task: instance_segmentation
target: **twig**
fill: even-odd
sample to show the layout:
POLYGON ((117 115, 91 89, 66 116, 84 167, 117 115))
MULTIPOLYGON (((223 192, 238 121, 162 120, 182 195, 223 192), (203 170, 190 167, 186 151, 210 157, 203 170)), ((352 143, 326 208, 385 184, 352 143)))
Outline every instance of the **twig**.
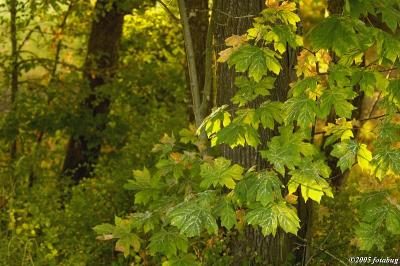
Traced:
POLYGON ((256 16, 254 15, 250 15, 252 14, 241 16, 234 16, 228 13, 218 9, 216 9, 216 11, 231 18, 235 19, 239 19, 252 18, 256 16))
POLYGON ((179 9, 180 13, 184 36, 185 45, 187 57, 188 70, 189 74, 190 84, 190 88, 192 96, 194 116, 195 116, 196 127, 199 127, 201 124, 203 119, 201 116, 201 111, 200 109, 201 105, 199 85, 198 80, 194 50, 192 40, 186 6, 185 0, 178 0, 179 9))
POLYGON ((174 14, 163 1, 159 0, 155 0, 160 3, 165 10, 171 17, 173 19, 178 22, 180 21, 179 18, 177 18, 174 14))
POLYGON ((211 92, 212 82, 212 55, 213 51, 212 47, 213 43, 213 36, 215 28, 215 12, 216 8, 215 7, 215 3, 212 8, 212 10, 209 24, 207 34, 205 54, 205 74, 204 81, 203 96, 201 104, 200 110, 202 117, 205 117, 207 110, 209 106, 211 92))

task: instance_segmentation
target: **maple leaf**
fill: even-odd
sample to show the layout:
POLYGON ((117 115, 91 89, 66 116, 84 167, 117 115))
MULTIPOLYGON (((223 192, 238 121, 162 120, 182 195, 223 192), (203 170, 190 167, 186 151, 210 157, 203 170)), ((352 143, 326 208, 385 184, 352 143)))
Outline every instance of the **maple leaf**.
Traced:
POLYGON ((301 194, 304 200, 306 201, 310 198, 315 201, 320 202, 322 196, 325 194, 326 196, 333 197, 332 193, 331 188, 326 180, 329 176, 331 171, 329 167, 321 160, 316 161, 312 161, 308 158, 305 158, 299 165, 296 169, 292 170, 288 173, 292 175, 292 176, 288 183, 288 190, 290 195, 295 192, 300 185, 301 189, 301 194))
POLYGON ((274 121, 279 122, 277 123, 282 123, 283 119, 282 111, 281 110, 282 106, 282 102, 275 102, 267 101, 263 103, 256 109, 255 118, 255 119, 260 121, 263 127, 266 128, 274 129, 275 125, 274 121))
POLYGON ((273 202, 277 199, 282 199, 281 190, 283 187, 283 185, 276 173, 271 171, 265 171, 258 173, 254 181, 249 188, 248 194, 255 195, 255 201, 259 202, 264 206, 268 205, 269 203, 273 202))
POLYGON ((225 127, 230 124, 231 120, 230 117, 231 115, 226 110, 228 107, 228 105, 223 105, 223 106, 213 109, 213 110, 210 115, 205 118, 202 123, 197 130, 196 134, 200 135, 202 130, 204 129, 209 137, 213 134, 214 134, 220 131, 222 125, 225 127))
POLYGON ((333 149, 331 155, 339 159, 337 163, 342 172, 342 173, 351 168, 357 158, 358 165, 364 170, 370 170, 370 163, 372 159, 372 153, 368 150, 366 145, 358 143, 355 140, 349 139, 336 144, 335 144, 333 149))
POLYGON ((283 175, 285 174, 285 167, 290 169, 294 169, 300 163, 302 159, 301 154, 308 156, 311 156, 317 153, 315 146, 311 143, 303 142, 305 136, 300 132, 293 133, 293 128, 289 126, 285 127, 279 127, 280 135, 272 138, 270 142, 267 143, 268 149, 266 150, 260 151, 261 156, 269 161, 274 167, 277 172, 283 175))
POLYGON ((352 132, 353 127, 352 122, 347 120, 343 118, 340 118, 336 120, 336 124, 328 123, 328 125, 323 128, 326 132, 325 135, 329 137, 327 137, 324 145, 325 147, 335 142, 340 139, 341 141, 349 139, 354 137, 353 130, 352 132))
POLYGON ((242 76, 235 79, 235 85, 240 89, 236 93, 232 100, 233 103, 242 106, 246 104, 251 101, 255 100, 259 96, 266 96, 270 94, 270 90, 274 87, 275 78, 269 77, 264 78, 258 82, 249 79, 242 76))
POLYGON ((303 128, 315 123, 315 120, 317 108, 316 102, 304 95, 299 96, 291 98, 284 103, 283 109, 286 110, 285 115, 285 121, 286 125, 291 125, 295 120, 299 126, 303 127, 303 128))
POLYGON ((243 45, 237 49, 234 53, 232 53, 228 60, 228 64, 230 67, 234 65, 237 72, 244 72, 248 70, 249 77, 253 77, 256 82, 260 81, 263 76, 267 74, 268 69, 266 60, 262 49, 258 47, 249 45, 243 45))
POLYGON ((219 57, 217 61, 222 63, 227 61, 231 55, 233 53, 242 45, 247 42, 247 38, 246 34, 242 35, 233 35, 229 37, 225 40, 225 44, 230 48, 228 48, 219 52, 219 57))
POLYGON ((201 206, 195 202, 185 202, 178 205, 170 211, 167 215, 167 217, 170 221, 170 223, 178 228, 181 234, 187 237, 199 236, 201 234, 202 230, 206 229, 210 233, 217 233, 218 229, 218 226, 214 217, 211 213, 209 208, 205 208, 205 206, 201 206))
POLYGON ((336 54, 341 55, 345 54, 349 50, 357 49, 359 46, 359 41, 355 30, 353 27, 353 22, 350 18, 342 17, 329 17, 326 18, 312 29, 308 36, 309 40, 311 44, 314 49, 332 49, 336 54))
POLYGON ((334 108, 337 115, 341 117, 351 118, 353 109, 357 109, 347 100, 353 100, 356 96, 356 94, 351 87, 337 87, 333 88, 325 89, 320 99, 319 117, 324 118, 328 116, 332 108, 334 108))
POLYGON ((235 211, 232 206, 232 205, 228 200, 224 199, 217 205, 215 211, 218 217, 220 217, 221 221, 221 225, 225 227, 225 228, 229 230, 234 227, 237 223, 236 215, 235 211))
POLYGON ((235 180, 239 180, 242 178, 243 168, 237 164, 231 165, 231 161, 221 157, 215 159, 213 163, 206 163, 201 166, 201 175, 203 179, 200 185, 203 187, 208 188, 212 185, 215 187, 219 185, 229 187, 227 188, 233 189, 236 184, 235 180))
POLYGON ((176 231, 167 231, 163 229, 155 233, 151 236, 150 241, 148 247, 151 254, 154 255, 157 253, 161 253, 167 256, 176 255, 178 250, 180 250, 183 252, 187 252, 188 246, 188 242, 187 238, 183 236, 176 231))

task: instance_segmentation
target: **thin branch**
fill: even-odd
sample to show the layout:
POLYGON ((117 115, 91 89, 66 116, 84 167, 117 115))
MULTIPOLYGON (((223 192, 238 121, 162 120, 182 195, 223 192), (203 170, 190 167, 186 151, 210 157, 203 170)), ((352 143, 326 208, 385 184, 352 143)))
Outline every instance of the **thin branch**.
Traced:
POLYGON ((185 0, 178 0, 179 9, 180 13, 183 30, 186 51, 188 68, 190 83, 190 88, 192 96, 194 116, 195 116, 196 127, 199 127, 201 124, 203 119, 201 116, 201 107, 200 92, 197 73, 195 59, 195 55, 192 40, 186 6, 185 0))
POLYGON ((38 24, 37 26, 31 29, 27 34, 20 44, 17 50, 18 52, 19 53, 22 49, 26 43, 30 38, 33 33, 37 30, 39 29, 40 31, 40 27, 38 24))
POLYGON ((200 109, 202 117, 205 117, 207 110, 209 106, 211 92, 212 82, 212 60, 213 46, 212 48, 213 42, 213 37, 215 29, 215 12, 216 8, 215 7, 215 3, 212 8, 212 10, 208 29, 207 34, 205 54, 205 73, 203 93, 203 98, 202 100, 200 109))
POLYGON ((163 1, 159 0, 155 0, 160 3, 167 13, 170 15, 172 19, 178 22, 180 21, 180 19, 174 15, 174 14, 163 1))
POLYGON ((252 14, 241 16, 234 16, 228 13, 218 9, 216 9, 216 11, 230 18, 236 19, 240 19, 251 18, 255 17, 255 15, 250 15, 252 14))

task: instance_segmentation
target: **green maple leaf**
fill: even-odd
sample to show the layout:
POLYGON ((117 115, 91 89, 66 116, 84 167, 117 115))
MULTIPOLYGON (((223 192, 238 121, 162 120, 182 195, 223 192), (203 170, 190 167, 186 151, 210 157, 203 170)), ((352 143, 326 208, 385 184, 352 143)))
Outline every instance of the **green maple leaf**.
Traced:
POLYGON ((134 180, 129 180, 124 186, 125 189, 135 191, 135 204, 147 204, 152 198, 156 200, 159 196, 161 190, 164 186, 160 184, 158 178, 151 178, 149 170, 146 167, 142 170, 134 170, 133 172, 134 180))
POLYGON ((248 71, 248 75, 254 79, 257 83, 261 80, 263 76, 267 74, 268 69, 266 59, 264 54, 263 49, 255 46, 247 45, 242 45, 236 50, 230 56, 228 60, 228 64, 230 67, 234 65, 237 72, 243 72, 248 71))
POLYGON ((274 211, 278 219, 279 225, 286 233, 291 233, 295 235, 297 234, 297 232, 300 228, 300 221, 298 217, 295 209, 289 205, 286 204, 286 202, 281 202, 272 206, 272 210, 274 211))
POLYGON ((247 172, 242 180, 239 181, 235 187, 234 192, 235 199, 237 199, 240 204, 254 202, 256 199, 256 195, 250 191, 250 188, 252 188, 256 182, 257 180, 256 174, 253 172, 247 172))
POLYGON ((268 69, 272 72, 277 75, 280 73, 281 68, 282 68, 280 63, 277 59, 277 58, 281 58, 277 53, 273 51, 266 47, 263 48, 264 55, 266 59, 266 64, 268 69))
POLYGON ((96 233, 100 235, 111 234, 114 230, 114 225, 108 223, 105 223, 98 225, 92 228, 96 233))
POLYGON ((283 109, 286 110, 285 115, 285 121, 286 125, 291 125, 295 120, 299 126, 303 128, 315 123, 315 120, 317 108, 316 102, 304 95, 299 96, 291 98, 284 103, 283 109))
POLYGON ((246 214, 245 218, 247 223, 251 225, 257 225, 261 227, 262 228, 262 232, 264 236, 271 234, 275 236, 277 230, 278 224, 278 218, 276 214, 272 209, 270 205, 266 207, 262 207, 251 210, 246 214))
POLYGON ((204 229, 205 229, 210 233, 216 234, 218 230, 218 226, 214 217, 211 213, 209 208, 202 206, 196 202, 184 202, 186 203, 179 204, 168 213, 167 217, 172 225, 177 227, 182 235, 188 237, 199 236, 204 229))
POLYGON ((375 226, 365 223, 361 223, 355 230, 356 236, 360 243, 360 250, 364 250, 368 251, 370 250, 376 245, 378 249, 379 250, 383 251, 384 250, 384 246, 386 241, 383 235, 379 233, 379 232, 375 226))
POLYGON ((132 230, 132 223, 130 219, 120 219, 122 218, 116 216, 115 219, 115 226, 113 231, 112 234, 114 238, 118 238, 118 241, 116 242, 115 249, 124 253, 125 258, 129 255, 130 251, 130 247, 133 247, 136 252, 140 249, 140 244, 141 240, 136 234, 131 232, 132 230))
POLYGON ((396 174, 400 174, 400 150, 392 147, 389 145, 382 144, 378 146, 377 145, 371 163, 375 169, 375 173, 378 178, 382 180, 389 170, 396 174))
POLYGON ((139 251, 140 249, 140 238, 135 234, 131 233, 131 234, 124 236, 120 237, 116 243, 115 248, 118 251, 123 252, 125 257, 127 257, 130 253, 130 248, 133 247, 135 251, 139 251))
POLYGON ((240 89, 236 93, 232 100, 233 103, 242 106, 254 100, 259 96, 266 96, 270 94, 270 90, 274 87, 275 78, 269 77, 264 78, 258 82, 249 79, 242 76, 235 79, 235 85, 240 89))
POLYGON ((309 40, 311 44, 314 49, 326 49, 333 50, 336 54, 341 55, 345 54, 347 51, 355 49, 359 47, 359 41, 356 32, 354 28, 354 23, 352 19, 345 17, 339 17, 335 16, 333 17, 329 17, 325 19, 320 23, 313 28, 309 34, 309 40))
POLYGON ((243 123, 244 122, 238 120, 228 125, 218 132, 212 140, 212 146, 220 144, 226 144, 233 148, 237 146, 243 146, 247 143, 249 145, 253 147, 257 147, 259 145, 260 141, 257 129, 251 125, 243 123))
POLYGON ((376 73, 369 71, 364 71, 360 70, 362 71, 357 71, 353 74, 352 78, 354 83, 359 83, 361 91, 363 91, 364 92, 366 96, 371 97, 373 96, 375 89, 376 86, 377 88, 377 82, 376 73))
POLYGON ((215 210, 216 213, 219 218, 220 216, 221 221, 221 225, 228 229, 229 230, 234 227, 237 223, 236 214, 233 208, 231 203, 225 199, 224 198, 217 206, 215 210))
POLYGON ((286 51, 286 46, 287 44, 291 46, 293 48, 295 48, 302 45, 302 38, 296 35, 295 33, 290 26, 286 25, 276 25, 272 27, 272 29, 266 34, 265 38, 267 42, 274 42, 274 49, 278 51, 282 54, 286 51))
POLYGON ((313 156, 316 152, 316 148, 310 143, 303 142, 305 136, 300 132, 293 133, 293 128, 289 126, 287 127, 279 127, 280 135, 272 138, 270 142, 267 143, 268 148, 267 150, 259 151, 262 157, 267 159, 274 167, 277 172, 283 175, 285 174, 285 167, 291 169, 295 169, 295 166, 299 164, 302 159, 301 154, 308 156, 313 156))
POLYGON ((395 7, 391 6, 382 5, 378 7, 382 15, 382 19, 386 24, 392 31, 392 32, 396 32, 397 27, 400 22, 400 12, 395 7))
POLYGON ((355 160, 359 147, 357 142, 353 140, 347 140, 342 142, 335 144, 333 150, 332 149, 331 155, 339 159, 337 164, 343 173, 348 169, 352 167, 355 162, 355 160))
POLYGON ((400 80, 390 80, 389 84, 386 90, 387 91, 386 93, 388 97, 388 99, 399 106, 400 106, 400 80))
POLYGON ((147 211, 143 213, 134 213, 128 216, 130 217, 131 223, 132 227, 133 227, 139 230, 142 230, 146 233, 150 231, 150 230, 154 230, 155 225, 158 223, 158 220, 151 212, 147 211))
POLYGON ((358 19, 360 16, 361 15, 365 16, 369 13, 374 14, 374 10, 373 1, 369 0, 365 1, 366 0, 354 0, 350 1, 346 1, 346 5, 345 6, 346 12, 350 14, 353 17, 358 19))
POLYGON ((219 185, 229 187, 227 188, 233 189, 236 184, 235 180, 239 180, 242 178, 243 168, 237 164, 231 165, 231 161, 221 157, 215 159, 212 163, 206 163, 201 166, 201 172, 200 174, 203 179, 200 185, 205 188, 209 188, 211 185, 215 187, 219 185))
POLYGON ((305 201, 306 201, 310 198, 315 201, 320 202, 322 196, 325 194, 326 196, 333 197, 332 193, 331 188, 326 180, 329 176, 331 171, 329 167, 321 160, 317 161, 312 161, 306 157, 299 165, 295 170, 291 170, 290 173, 292 176, 288 183, 289 195, 295 192, 300 185, 301 189, 301 194, 305 201))
POLYGON ((246 127, 241 124, 235 123, 231 123, 218 132, 214 137, 211 142, 211 145, 214 146, 220 144, 226 144, 233 148, 237 146, 244 146, 246 142, 245 136, 246 134, 246 127))
POLYGON ((292 93, 294 97, 296 97, 304 94, 304 92, 308 90, 314 92, 316 91, 318 82, 318 78, 314 77, 307 77, 307 78, 300 80, 296 82, 291 90, 292 93))
POLYGON ((398 235, 400 234, 400 211, 397 206, 395 206, 391 208, 390 207, 386 215, 386 227, 387 229, 391 234, 398 235))
POLYGON ((264 206, 265 206, 274 201, 282 198, 281 190, 283 186, 281 181, 275 172, 269 171, 263 171, 258 174, 257 175, 255 180, 250 187, 248 193, 255 196, 255 200, 259 202, 264 206))
POLYGON ((298 229, 300 228, 299 219, 297 215, 295 210, 284 202, 270 204, 264 207, 257 207, 251 210, 246 214, 245 218, 247 223, 251 225, 257 225, 262 228, 262 232, 264 236, 271 234, 275 236, 277 229, 278 225, 287 233, 297 234, 298 229))
POLYGON ((151 254, 154 255, 157 253, 161 253, 169 257, 169 256, 176 255, 178 250, 186 253, 188 248, 188 242, 187 238, 183 236, 176 231, 168 231, 161 229, 160 231, 155 233, 151 236, 149 245, 148 246, 151 254))
POLYGON ((383 31, 379 31, 376 37, 377 51, 379 59, 379 63, 382 63, 385 59, 389 60, 393 63, 395 63, 397 59, 400 55, 400 40, 397 38, 383 31))
POLYGON ((333 106, 336 113, 339 117, 351 118, 353 109, 357 109, 347 100, 351 100, 355 98, 356 94, 351 87, 338 87, 325 90, 320 98, 320 115, 323 119, 328 116, 333 106))
POLYGON ((282 107, 282 103, 280 102, 275 102, 267 101, 263 103, 262 103, 259 108, 256 109, 255 119, 260 121, 263 127, 266 128, 274 129, 275 125, 274 121, 281 123, 283 122, 283 118, 281 109, 282 107))

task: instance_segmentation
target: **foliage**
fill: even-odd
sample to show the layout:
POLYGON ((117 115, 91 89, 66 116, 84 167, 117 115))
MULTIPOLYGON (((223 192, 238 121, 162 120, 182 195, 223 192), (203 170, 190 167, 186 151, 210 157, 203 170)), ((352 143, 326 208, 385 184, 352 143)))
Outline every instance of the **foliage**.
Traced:
MULTIPOLYGON (((116 74, 94 92, 84 78, 86 49, 95 1, 72 0, 24 1, 0 1, 0 12, 6 14, 0 18, 0 78, 2 99, 0 103, 0 265, 232 265, 238 258, 232 257, 235 240, 241 240, 250 228, 266 237, 282 237, 303 241, 310 251, 307 265, 334 265, 359 252, 385 257, 398 255, 400 228, 399 184, 400 168, 400 82, 398 69, 400 57, 400 5, 398 0, 345 0, 341 14, 329 14, 326 1, 266 1, 266 7, 256 16, 235 17, 215 11, 223 18, 253 22, 245 34, 233 35, 225 40, 226 47, 215 60, 236 76, 230 104, 214 107, 198 128, 188 124, 190 100, 185 77, 185 54, 180 24, 175 22, 176 4, 153 1, 110 1, 102 12, 108 12, 113 4, 126 13, 119 51, 120 60, 116 74), (74 185, 67 176, 59 176, 69 139, 76 135, 97 136, 102 146, 93 177, 74 185), (87 101, 95 92, 97 97, 110 100, 110 111, 103 129, 92 127, 98 124, 87 101), (224 158, 221 147, 254 153, 253 168, 241 165, 238 158, 224 158), (302 207, 311 208, 311 239, 302 239, 305 219, 302 207), (13 33, 11 19, 15 14, 17 32, 13 33), (288 69, 288 59, 295 61, 295 69, 288 69), (17 70, 17 86, 11 81, 17 70), (17 148, 14 156, 10 152, 14 144, 17 148), (165 131, 159 143, 151 147, 165 131)), ((211 103, 215 102, 220 89, 212 84, 211 103)), ((296 251, 287 258, 287 265, 294 265, 298 255, 296 251)), ((211 73, 214 79, 222 68, 213 65, 211 73)), ((250 256, 258 264, 263 263, 256 252, 250 256)), ((221 43, 213 43, 213 50, 220 50, 221 43)))
MULTIPOLYGON (((171 245, 168 251, 160 249, 168 263, 175 262, 175 256, 181 257, 193 252, 200 261, 207 257, 209 246, 202 244, 201 239, 214 239, 237 231, 241 234, 245 224, 260 228, 264 236, 276 234, 279 229, 287 233, 297 234, 300 228, 300 220, 296 211, 297 197, 304 202, 310 200, 320 203, 335 195, 331 180, 338 177, 331 174, 345 175, 356 166, 364 173, 384 180, 385 175, 398 174, 399 155, 397 141, 393 139, 398 111, 397 74, 390 75, 392 67, 397 64, 397 55, 389 40, 396 44, 396 36, 361 19, 360 14, 382 14, 381 6, 373 4, 357 7, 347 3, 343 15, 329 16, 316 25, 304 37, 298 35, 297 24, 300 20, 295 3, 285 1, 279 4, 269 5, 254 21, 253 25, 244 36, 234 35, 226 40, 227 49, 221 52, 218 61, 226 64, 240 74, 234 82, 238 89, 232 99, 233 106, 226 105, 214 108, 196 132, 200 135, 203 130, 211 141, 211 146, 227 145, 233 148, 241 146, 255 148, 271 167, 265 170, 245 169, 224 158, 213 156, 216 151, 212 149, 205 151, 196 139, 186 137, 190 130, 183 130, 182 142, 190 145, 178 151, 179 143, 165 142, 156 149, 161 152, 159 161, 151 173, 144 169, 140 175, 146 175, 148 185, 140 187, 137 179, 129 182, 125 187, 134 191, 142 206, 141 213, 149 211, 156 219, 149 231, 139 230, 142 241, 148 239, 148 235, 179 234, 188 245, 181 248, 171 245), (295 49, 305 47, 304 59, 297 67, 297 80, 292 84, 287 101, 273 101, 274 85, 283 68, 281 60, 289 46, 295 49), (356 115, 359 107, 355 100, 365 95, 378 101, 381 115, 374 119, 376 104, 367 118, 363 120, 356 115), (368 120, 377 120, 376 133, 382 135, 375 143, 358 138, 358 130, 362 131, 368 120), (269 139, 263 149, 260 134, 260 129, 269 129, 279 133, 269 139), (253 100, 265 101, 254 108, 253 100), (320 56, 329 52, 332 56, 320 56)), ((397 204, 381 200, 372 200, 375 205, 361 204, 359 213, 364 214, 354 232, 360 244, 360 249, 369 250, 375 246, 382 250, 385 246, 385 240, 391 234, 398 234, 399 211, 397 204)), ((397 27, 394 16, 383 20, 393 29, 397 27)), ((154 246, 149 244, 143 244, 143 250, 154 246)), ((154 256, 152 260, 160 262, 160 257, 154 256)))

